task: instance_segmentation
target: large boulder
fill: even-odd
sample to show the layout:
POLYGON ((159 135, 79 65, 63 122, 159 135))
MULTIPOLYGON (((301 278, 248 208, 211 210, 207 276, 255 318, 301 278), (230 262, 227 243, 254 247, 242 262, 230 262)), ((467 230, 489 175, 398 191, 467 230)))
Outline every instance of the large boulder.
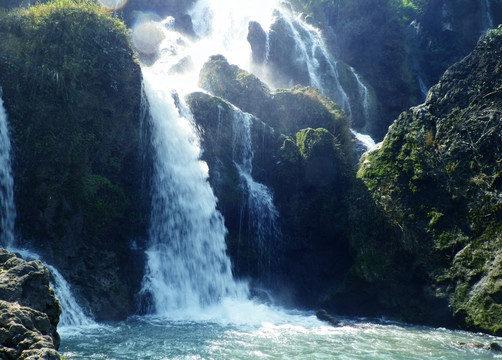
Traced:
POLYGON ((3 249, 0 249, 0 357, 7 359, 44 359, 48 360, 59 359, 57 351, 60 342, 57 330, 61 308, 50 285, 50 274, 46 267, 38 260, 28 262, 23 260, 3 249))

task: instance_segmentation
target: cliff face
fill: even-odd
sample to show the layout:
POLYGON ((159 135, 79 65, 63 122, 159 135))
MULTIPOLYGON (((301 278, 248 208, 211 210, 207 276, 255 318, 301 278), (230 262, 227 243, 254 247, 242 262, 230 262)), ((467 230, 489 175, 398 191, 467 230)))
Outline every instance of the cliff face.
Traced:
POLYGON ((354 242, 357 253, 357 275, 372 286, 382 282, 394 297, 387 295, 394 303, 379 297, 384 306, 399 308, 403 312, 411 309, 407 302, 416 306, 415 316, 411 312, 405 316, 421 318, 425 321, 438 320, 435 308, 447 318, 449 311, 460 325, 500 334, 502 329, 501 281, 501 241, 500 212, 502 208, 501 163, 502 69, 502 30, 493 30, 480 40, 475 50, 463 60, 451 67, 431 90, 425 103, 402 114, 392 126, 380 147, 362 158, 358 174, 371 194, 389 231, 379 239, 365 242, 360 239, 354 242), (396 281, 406 287, 413 283, 415 295, 423 300, 422 307, 390 284, 396 281), (403 258, 408 258, 407 264, 403 266, 403 258))
POLYGON ((60 358, 57 352, 59 345, 59 336, 56 329, 61 311, 60 306, 49 283, 50 276, 49 272, 40 261, 33 261, 27 262, 0 248, 0 356, 4 359, 34 359, 55 360, 60 358))
POLYGON ((134 311, 134 296, 141 280, 142 265, 137 263, 138 256, 130 250, 130 240, 144 235, 143 200, 141 193, 141 178, 142 168, 140 122, 141 73, 129 44, 128 31, 122 23, 99 7, 88 2, 64 1, 39 5, 0 14, 0 84, 3 88, 3 97, 10 125, 17 214, 17 230, 19 242, 37 250, 47 261, 57 266, 81 296, 89 300, 98 319, 118 319, 134 311))

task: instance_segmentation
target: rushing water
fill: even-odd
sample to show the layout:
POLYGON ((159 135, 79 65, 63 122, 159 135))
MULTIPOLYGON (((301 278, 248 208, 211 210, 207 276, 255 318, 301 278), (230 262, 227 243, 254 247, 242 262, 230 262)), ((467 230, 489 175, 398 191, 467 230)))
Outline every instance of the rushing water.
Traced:
POLYGON ((208 165, 199 160, 201 151, 198 138, 188 111, 183 108, 182 101, 170 87, 168 78, 163 75, 162 62, 143 69, 145 92, 149 106, 153 137, 152 142, 155 150, 154 175, 152 186, 152 212, 149 236, 150 243, 147 253, 147 265, 142 292, 153 300, 149 312, 164 314, 182 311, 197 311, 228 296, 245 296, 247 291, 233 280, 230 261, 226 253, 225 237, 226 233, 223 217, 216 209, 216 199, 208 182, 208 165))
MULTIPOLYGON (((232 276, 230 261, 225 253, 225 229, 222 216, 216 209, 216 199, 209 185, 207 165, 200 161, 200 144, 190 114, 183 105, 183 96, 196 88, 198 70, 211 54, 223 54, 232 63, 250 71, 251 52, 246 37, 249 20, 258 21, 267 32, 276 16, 283 16, 287 21, 305 63, 312 83, 327 93, 337 87, 340 104, 351 114, 355 113, 350 103, 351 99, 340 82, 338 64, 329 55, 318 32, 297 19, 285 10, 274 11, 280 1, 258 0, 252 2, 241 0, 199 0, 190 13, 199 40, 194 42, 173 31, 173 19, 157 20, 144 26, 139 23, 132 38, 148 52, 159 45, 159 58, 150 66, 143 65, 145 97, 149 111, 153 146, 155 150, 152 213, 146 271, 141 295, 149 302, 151 315, 131 318, 118 324, 63 327, 60 332, 62 339, 61 352, 68 359, 176 359, 181 360, 224 359, 492 359, 502 356, 476 346, 502 340, 484 335, 360 320, 346 320, 346 324, 335 328, 322 323, 310 313, 288 311, 247 300, 247 285, 237 283, 232 276), (191 64, 192 69, 179 74, 171 72, 181 64, 191 64), (324 84, 326 73, 331 80, 324 84)), ((247 114, 236 111, 234 127, 234 161, 256 207, 273 222, 277 216, 270 193, 251 177, 253 151, 248 142, 250 119, 247 114)), ((370 118, 370 92, 352 68, 343 69, 355 85, 359 101, 365 108, 361 116, 370 118)), ((370 138, 354 132, 367 148, 375 146, 370 138)), ((260 237, 273 236, 272 230, 263 231, 259 226, 254 230, 260 237)))
POLYGON ((200 314, 198 318, 186 319, 168 319, 160 317, 135 317, 114 326, 109 325, 63 329, 61 351, 66 359, 149 360, 169 359, 174 360, 222 360, 287 359, 292 360, 327 359, 352 360, 356 359, 415 360, 433 359, 450 360, 478 360, 502 358, 502 354, 479 348, 476 344, 500 343, 502 339, 479 334, 421 327, 414 327, 401 324, 348 319, 343 327, 332 327, 318 321, 312 314, 288 312, 248 302, 235 303, 229 302, 200 314))

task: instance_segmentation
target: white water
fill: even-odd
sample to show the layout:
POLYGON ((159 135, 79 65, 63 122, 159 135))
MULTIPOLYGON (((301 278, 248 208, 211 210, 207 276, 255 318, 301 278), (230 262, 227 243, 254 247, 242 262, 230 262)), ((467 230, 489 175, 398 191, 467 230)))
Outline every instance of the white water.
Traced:
MULTIPOLYGON (((229 318, 212 318, 193 320, 167 320, 163 318, 148 317, 134 318, 114 326, 103 326, 62 332, 61 354, 67 359, 82 359, 158 360, 162 359, 185 360, 255 360, 266 359, 311 360, 327 359, 350 360, 481 360, 502 358, 501 354, 477 348, 473 344, 501 343, 502 339, 485 335, 430 328, 409 326, 402 324, 356 320, 347 320, 346 325, 336 328, 325 325, 309 313, 287 312, 262 306, 244 307, 229 303, 227 308, 235 310, 229 318)), ((215 312, 213 316, 222 316, 215 312)))
MULTIPOLYGON (((58 328, 87 326, 96 324, 85 312, 84 309, 80 306, 72 293, 70 285, 61 274, 54 266, 44 263, 51 273, 51 285, 59 301, 62 308, 58 328)), ((32 251, 25 249, 13 247, 10 247, 6 249, 21 256, 25 261, 38 260, 43 261, 39 255, 32 251)))
POLYGON ((233 155, 233 161, 239 172, 240 177, 248 193, 247 205, 248 221, 248 227, 247 232, 253 243, 253 247, 257 254, 258 262, 258 268, 262 275, 269 274, 272 265, 272 261, 277 244, 281 237, 281 232, 278 223, 279 213, 275 207, 271 191, 263 184, 256 182, 253 178, 252 174, 253 168, 252 164, 254 155, 251 139, 251 129, 253 118, 251 114, 245 113, 237 109, 233 109, 233 141, 232 145, 233 155))
POLYGON ((149 237, 150 244, 147 253, 147 266, 141 293, 150 295, 153 301, 151 312, 165 315, 183 312, 196 313, 226 297, 243 297, 247 295, 246 288, 233 280, 230 261, 226 254, 225 236, 226 230, 222 216, 216 209, 216 199, 208 182, 208 169, 206 164, 200 160, 201 150, 198 138, 188 111, 181 114, 182 97, 178 106, 174 100, 169 78, 164 75, 162 58, 150 68, 143 67, 144 87, 151 118, 153 148, 155 149, 152 209, 149 237))
POLYGON ((12 175, 11 162, 11 147, 7 115, 3 104, 2 93, 2 89, 0 86, 0 245, 4 247, 11 247, 15 241, 14 228, 16 216, 16 212, 14 200, 14 183, 12 175))

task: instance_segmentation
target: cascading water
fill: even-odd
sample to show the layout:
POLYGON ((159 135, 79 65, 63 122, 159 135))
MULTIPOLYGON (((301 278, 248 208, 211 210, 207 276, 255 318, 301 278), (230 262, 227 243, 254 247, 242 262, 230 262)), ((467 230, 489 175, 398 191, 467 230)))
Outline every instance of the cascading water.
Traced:
POLYGON ((150 311, 162 315, 172 314, 183 310, 196 312, 227 297, 246 296, 246 289, 233 280, 230 261, 226 254, 225 236, 226 230, 222 216, 216 209, 216 199, 208 182, 208 172, 207 165, 199 159, 201 151, 198 138, 188 113, 181 111, 182 98, 175 102, 168 78, 163 75, 162 57, 156 64, 149 68, 143 68, 145 94, 148 102, 152 131, 152 141, 155 151, 151 222, 149 231, 150 243, 147 253, 147 268, 143 283, 142 293, 149 295, 152 301, 150 311))
POLYGON ((0 86, 0 242, 1 246, 8 248, 13 246, 15 241, 14 236, 14 229, 16 214, 14 199, 14 184, 11 167, 11 146, 6 112, 3 104, 2 95, 2 89, 0 86))
POLYGON ((272 260, 276 253, 274 250, 281 237, 281 232, 278 223, 279 213, 275 207, 271 191, 264 185, 255 181, 252 175, 252 163, 254 154, 251 139, 251 129, 253 116, 237 109, 233 109, 233 137, 232 150, 234 163, 238 170, 242 182, 248 193, 247 203, 245 203, 248 216, 248 233, 254 243, 254 247, 257 254, 258 264, 258 270, 264 275, 270 273, 272 266, 272 260))
MULTIPOLYGON (((14 225, 15 227, 16 211, 14 197, 14 183, 12 175, 10 154, 11 148, 7 119, 7 115, 3 105, 2 94, 2 89, 0 86, 0 226, 0 245, 10 251, 20 255, 27 260, 41 259, 38 254, 22 249, 16 247, 15 234, 14 225)), ((45 264, 50 271, 52 276, 52 280, 51 284, 62 307, 62 312, 60 318, 60 326, 77 326, 94 324, 92 320, 86 316, 83 310, 78 304, 71 292, 69 285, 57 269, 50 265, 45 264)))

